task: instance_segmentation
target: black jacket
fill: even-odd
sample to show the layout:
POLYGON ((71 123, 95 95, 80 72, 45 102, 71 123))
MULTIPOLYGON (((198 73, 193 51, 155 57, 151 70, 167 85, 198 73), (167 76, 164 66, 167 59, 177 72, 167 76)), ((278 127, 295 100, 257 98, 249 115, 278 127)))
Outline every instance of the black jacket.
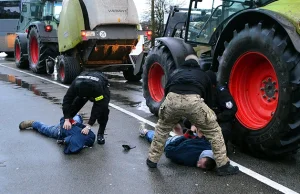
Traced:
POLYGON ((214 97, 212 109, 213 109, 217 116, 217 120, 219 123, 222 122, 231 122, 234 118, 237 111, 237 107, 235 102, 227 87, 223 86, 218 86, 214 92, 213 98, 214 97))
POLYGON ((72 83, 64 97, 62 106, 63 110, 64 117, 65 119, 69 118, 73 118, 80 110, 88 100, 94 102, 93 105, 90 118, 88 124, 92 125, 95 123, 98 116, 103 106, 107 106, 110 100, 110 96, 109 85, 108 80, 105 75, 100 72, 92 71, 94 72, 84 72, 79 75, 72 83), (103 96, 103 99, 96 101, 95 98, 100 97, 98 96, 103 96))
POLYGON ((210 106, 212 105, 212 85, 209 76, 203 71, 198 67, 184 67, 184 66, 179 69, 176 69, 171 75, 167 82, 165 89, 165 94, 166 96, 169 92, 173 92, 179 94, 199 94, 204 100, 207 105, 210 106))
POLYGON ((204 137, 201 138, 197 137, 194 139, 186 139, 183 135, 172 142, 169 143, 165 148, 165 153, 166 157, 172 160, 173 162, 187 166, 195 167, 196 166, 199 159, 200 154, 205 150, 210 150, 212 149, 210 144, 208 140, 204 137))

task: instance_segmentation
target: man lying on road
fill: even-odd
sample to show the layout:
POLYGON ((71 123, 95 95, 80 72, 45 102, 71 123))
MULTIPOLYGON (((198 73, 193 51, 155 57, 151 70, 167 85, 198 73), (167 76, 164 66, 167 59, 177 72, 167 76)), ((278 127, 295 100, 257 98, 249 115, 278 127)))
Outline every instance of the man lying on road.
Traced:
POLYGON ((67 154, 76 153, 83 149, 85 147, 92 147, 95 141, 95 135, 91 130, 87 129, 85 125, 82 124, 83 120, 81 116, 77 114, 73 119, 70 119, 70 123, 72 123, 71 129, 67 130, 63 128, 63 127, 65 120, 63 117, 60 120, 60 124, 49 126, 42 123, 38 121, 34 121, 30 120, 22 121, 19 125, 20 130, 23 130, 31 128, 35 129, 35 130, 44 135, 52 138, 57 139, 57 142, 65 145, 64 153, 67 154))
POLYGON ((174 125, 175 126, 182 117, 186 118, 198 128, 200 129, 211 144, 217 166, 217 175, 222 176, 237 174, 239 171, 239 167, 230 165, 230 161, 227 156, 225 144, 221 129, 218 123, 216 114, 210 109, 212 101, 212 84, 210 78, 200 67, 199 58, 195 55, 188 55, 186 58, 184 63, 170 75, 170 76, 165 87, 165 101, 161 104, 159 112, 159 118, 155 130, 155 134, 149 150, 148 157, 146 161, 147 166, 151 168, 157 168, 157 164, 164 150, 164 146, 168 137, 168 135, 174 125))
MULTIPOLYGON (((166 157, 170 159, 175 163, 187 166, 194 167, 196 166, 204 170, 213 170, 216 165, 210 143, 203 135, 198 129, 198 133, 194 133, 197 129, 193 125, 191 129, 187 129, 184 134, 181 127, 178 123, 174 128, 174 130, 176 135, 172 137, 169 137, 165 145, 165 149, 164 149, 166 157)), ((140 136, 145 138, 149 142, 151 143, 154 137, 154 130, 140 129, 140 136)))

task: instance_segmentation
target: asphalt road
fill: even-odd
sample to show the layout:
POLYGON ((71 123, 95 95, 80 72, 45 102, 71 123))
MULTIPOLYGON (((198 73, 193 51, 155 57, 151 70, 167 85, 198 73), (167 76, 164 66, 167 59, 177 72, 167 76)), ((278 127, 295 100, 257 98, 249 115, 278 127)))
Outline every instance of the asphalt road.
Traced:
MULTIPOLYGON (((0 59, 0 176, 0 193, 106 193, 217 193, 281 193, 271 187, 269 181, 262 179, 256 180, 259 176, 252 173, 241 173, 235 176, 223 177, 218 177, 215 172, 205 172, 196 168, 191 168, 174 164, 163 156, 158 165, 158 169, 148 169, 145 163, 149 146, 148 142, 138 136, 139 120, 123 112, 118 111, 122 108, 129 112, 154 122, 158 119, 150 114, 143 99, 141 83, 133 84, 128 83, 117 75, 109 75, 111 86, 112 99, 111 103, 121 108, 111 108, 110 118, 106 132, 106 145, 95 144, 93 148, 88 148, 76 155, 63 155, 63 147, 56 144, 55 140, 41 135, 33 131, 19 131, 18 124, 23 120, 29 119, 42 121, 48 124, 56 124, 62 115, 61 106, 61 100, 67 89, 55 83, 55 76, 42 76, 46 79, 54 80, 53 83, 25 73, 31 73, 28 69, 21 73, 9 59, 0 59), (127 152, 123 151, 122 144, 129 144, 137 147, 127 152)), ((238 151, 230 155, 230 159, 259 174, 274 181, 282 186, 291 189, 291 191, 300 192, 300 176, 299 172, 300 162, 300 154, 291 157, 281 158, 275 161, 267 161, 254 158, 238 151)), ((91 104, 89 103, 83 108, 82 113, 89 117, 91 104)), ((97 129, 96 125, 93 130, 97 129)))

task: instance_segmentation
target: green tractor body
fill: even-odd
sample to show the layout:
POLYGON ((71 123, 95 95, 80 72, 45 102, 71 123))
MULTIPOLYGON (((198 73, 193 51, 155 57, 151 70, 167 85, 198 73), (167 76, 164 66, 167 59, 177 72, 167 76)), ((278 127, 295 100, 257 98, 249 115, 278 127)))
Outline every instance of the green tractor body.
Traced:
POLYGON ((60 24, 58 28, 58 38, 59 52, 62 54, 57 58, 56 62, 59 80, 63 83, 69 83, 84 69, 91 69, 105 71, 123 71, 124 77, 130 81, 139 81, 141 78, 141 72, 134 76, 134 66, 131 61, 130 54, 134 49, 143 33, 140 29, 137 10, 133 0, 123 1, 115 1, 107 0, 103 1, 93 0, 64 0, 60 17, 60 24), (118 5, 112 7, 111 5, 118 5))
POLYGON ((54 57, 58 56, 57 37, 57 30, 59 22, 59 13, 61 9, 61 1, 55 1, 51 0, 47 1, 43 0, 21 0, 21 15, 17 27, 17 34, 15 42, 15 60, 17 68, 27 68, 29 64, 29 66, 32 71, 36 73, 46 73, 46 61, 49 56, 54 57))
POLYGON ((238 108, 233 129, 233 142, 249 150, 257 156, 273 157, 295 152, 300 146, 300 23, 300 14, 297 9, 300 5, 300 0, 264 0, 256 1, 252 0, 234 1, 228 0, 218 1, 199 1, 191 0, 188 9, 176 8, 172 10, 169 16, 164 36, 156 39, 157 43, 148 54, 143 65, 143 89, 146 102, 151 112, 157 115, 160 105, 164 99, 164 86, 170 74, 183 63, 185 57, 189 54, 196 54, 196 49, 199 45, 211 47, 209 51, 202 53, 199 57, 202 69, 206 70, 210 69, 216 72, 219 84, 227 85, 237 104, 238 108), (213 2, 209 6, 207 2, 213 2))

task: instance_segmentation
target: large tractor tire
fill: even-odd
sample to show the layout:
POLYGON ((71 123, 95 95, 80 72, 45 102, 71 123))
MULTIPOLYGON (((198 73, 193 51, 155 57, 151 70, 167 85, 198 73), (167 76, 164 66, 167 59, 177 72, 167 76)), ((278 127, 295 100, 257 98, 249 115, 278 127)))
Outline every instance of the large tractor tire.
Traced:
POLYGON ((46 60, 49 56, 53 58, 55 58, 58 54, 58 50, 57 43, 47 43, 41 42, 38 32, 37 28, 33 27, 30 31, 29 33, 28 42, 28 56, 29 66, 32 71, 32 72, 40 74, 46 74, 46 60))
POLYGON ((276 157, 293 152, 299 148, 300 131, 300 55, 295 49, 288 36, 284 30, 275 26, 269 26, 259 23, 250 27, 247 23, 242 30, 233 32, 233 38, 228 42, 224 43, 225 49, 219 60, 220 65, 219 70, 218 81, 224 84, 228 83, 228 87, 236 102, 238 109, 236 116, 236 122, 233 131, 236 142, 245 142, 247 147, 256 157, 276 157))
POLYGON ((61 83, 65 84, 69 84, 81 73, 81 69, 79 64, 76 58, 75 57, 65 56, 63 56, 63 55, 59 57, 59 61, 57 67, 58 78, 61 83))
POLYGON ((139 82, 141 80, 142 76, 142 72, 137 73, 139 74, 134 75, 134 69, 133 67, 129 67, 128 69, 123 71, 123 75, 126 80, 130 82, 139 82))
POLYGON ((160 106, 164 99, 164 91, 165 85, 170 75, 176 68, 174 61, 170 52, 168 48, 164 44, 160 44, 154 47, 149 53, 145 61, 143 68, 143 95, 146 100, 146 104, 149 108, 150 112, 157 116, 160 106))
POLYGON ((26 56, 24 56, 24 50, 25 52, 27 48, 23 48, 27 46, 22 45, 20 40, 19 37, 16 37, 14 47, 15 63, 17 68, 24 69, 28 68, 28 60, 26 56))

